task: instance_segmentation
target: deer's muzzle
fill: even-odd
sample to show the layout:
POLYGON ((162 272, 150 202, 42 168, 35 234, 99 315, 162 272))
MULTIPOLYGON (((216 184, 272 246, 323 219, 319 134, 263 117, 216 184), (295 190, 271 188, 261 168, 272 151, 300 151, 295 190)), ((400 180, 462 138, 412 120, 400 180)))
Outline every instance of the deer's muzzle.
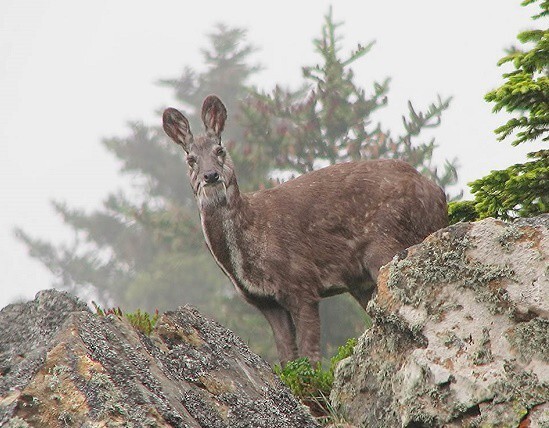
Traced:
POLYGON ((213 184, 218 182, 220 177, 218 173, 215 171, 209 171, 204 174, 204 180, 206 184, 213 184))

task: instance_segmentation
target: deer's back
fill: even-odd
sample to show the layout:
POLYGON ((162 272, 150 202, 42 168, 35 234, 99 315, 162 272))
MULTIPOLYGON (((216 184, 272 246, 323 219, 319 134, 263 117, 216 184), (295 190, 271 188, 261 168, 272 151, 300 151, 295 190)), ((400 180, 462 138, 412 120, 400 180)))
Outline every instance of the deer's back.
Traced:
POLYGON ((373 227, 369 223, 375 220, 380 226, 391 229, 391 225, 412 226, 420 234, 429 233, 447 225, 446 202, 442 189, 420 174, 407 163, 397 160, 376 160, 337 164, 306 174, 282 184, 272 189, 251 193, 245 195, 252 212, 261 214, 254 217, 254 223, 265 225, 269 224, 284 225, 289 232, 297 230, 314 234, 315 229, 320 232, 328 228, 337 233, 350 236, 362 235, 365 228, 373 227))
POLYGON ((397 252, 422 241, 429 234, 447 225, 447 216, 445 195, 441 189, 429 180, 423 177, 412 167, 404 162, 396 160, 378 160, 338 164, 309 173, 271 189, 243 195, 247 209, 247 218, 244 236, 253 263, 246 268, 256 282, 265 277, 266 283, 281 280, 288 281, 288 277, 305 278, 324 283, 324 288, 347 286, 349 282, 362 279, 369 269, 374 271, 387 262, 397 252))

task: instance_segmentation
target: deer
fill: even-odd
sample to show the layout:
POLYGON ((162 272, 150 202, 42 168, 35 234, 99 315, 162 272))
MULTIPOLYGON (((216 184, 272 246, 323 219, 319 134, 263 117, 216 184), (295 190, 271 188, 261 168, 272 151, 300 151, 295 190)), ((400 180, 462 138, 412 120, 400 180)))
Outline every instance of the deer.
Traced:
POLYGON ((308 357, 312 363, 321 361, 319 301, 324 298, 348 291, 365 311, 376 290, 376 283, 380 269, 398 253, 424 240, 428 235, 448 225, 447 204, 444 191, 406 162, 397 159, 355 161, 336 164, 304 174, 274 187, 249 193, 240 193, 233 162, 221 139, 228 113, 218 96, 210 95, 203 102, 201 118, 205 128, 202 134, 193 137, 188 120, 177 108, 167 108, 163 114, 163 128, 166 134, 184 150, 192 189, 196 199, 206 245, 218 265, 244 299, 259 310, 270 324, 274 337, 279 360, 282 365, 299 357, 308 357))

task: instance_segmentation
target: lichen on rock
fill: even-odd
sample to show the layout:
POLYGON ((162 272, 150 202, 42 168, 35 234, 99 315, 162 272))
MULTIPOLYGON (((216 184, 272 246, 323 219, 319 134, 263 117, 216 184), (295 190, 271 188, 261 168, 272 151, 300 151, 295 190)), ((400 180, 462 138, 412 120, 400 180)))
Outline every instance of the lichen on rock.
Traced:
POLYGON ((548 334, 549 294, 548 264, 549 256, 549 214, 533 219, 507 223, 491 219, 475 223, 461 223, 436 232, 421 243, 396 256, 390 264, 382 268, 378 281, 378 294, 369 307, 375 324, 360 339, 353 355, 338 368, 331 397, 332 406, 354 425, 362 427, 402 426, 406 427, 517 426, 520 422, 535 425, 549 419, 547 411, 549 396, 548 334))
POLYGON ((38 294, 34 301, 7 306, 0 313, 0 426, 17 427, 56 427, 60 426, 111 427, 119 426, 136 427, 313 427, 317 426, 305 407, 299 403, 273 373, 270 367, 229 330, 201 316, 197 310, 187 307, 163 314, 149 337, 132 327, 128 321, 113 315, 101 317, 91 313, 85 305, 66 293, 49 290, 38 294))

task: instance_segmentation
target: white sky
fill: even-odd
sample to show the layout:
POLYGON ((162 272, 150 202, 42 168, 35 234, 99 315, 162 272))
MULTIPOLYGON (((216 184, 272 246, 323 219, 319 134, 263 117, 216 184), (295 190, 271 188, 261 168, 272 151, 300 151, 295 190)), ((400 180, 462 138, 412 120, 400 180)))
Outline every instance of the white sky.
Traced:
MULTIPOLYGON (((50 200, 67 201, 71 207, 97 208, 108 193, 125 183, 117 174, 116 162, 99 143, 103 137, 127 135, 126 121, 142 120, 149 124, 160 123, 155 110, 174 101, 170 90, 154 84, 159 78, 178 77, 186 65, 199 69, 203 66, 200 50, 208 44, 204 36, 219 22, 247 28, 249 41, 261 49, 254 58, 266 68, 253 82, 266 90, 278 83, 295 87, 301 80, 301 66, 315 64, 319 58, 313 53, 312 40, 318 35, 330 2, 322 0, 254 2, 240 0, 196 2, 164 0, 151 2, 91 0, 0 0, 0 260, 0 308, 19 297, 29 298, 53 282, 50 273, 26 254, 26 248, 13 237, 13 228, 18 225, 34 236, 57 242, 71 237, 51 208, 50 200)), ((390 2, 333 0, 335 19, 343 20, 344 52, 375 39, 374 50, 355 65, 356 81, 366 88, 388 76, 392 77, 388 109, 377 118, 398 129, 409 98, 418 109, 435 100, 437 94, 455 96, 452 105, 444 115, 442 126, 433 133, 439 144, 437 159, 459 157, 460 186, 491 171, 521 161, 533 147, 513 148, 507 143, 497 143, 492 130, 503 123, 504 115, 494 115, 482 96, 502 82, 500 69, 496 65, 505 48, 516 42, 516 33, 531 26, 532 9, 520 7, 520 0, 463 0, 458 2, 439 0, 399 0, 390 2)))

